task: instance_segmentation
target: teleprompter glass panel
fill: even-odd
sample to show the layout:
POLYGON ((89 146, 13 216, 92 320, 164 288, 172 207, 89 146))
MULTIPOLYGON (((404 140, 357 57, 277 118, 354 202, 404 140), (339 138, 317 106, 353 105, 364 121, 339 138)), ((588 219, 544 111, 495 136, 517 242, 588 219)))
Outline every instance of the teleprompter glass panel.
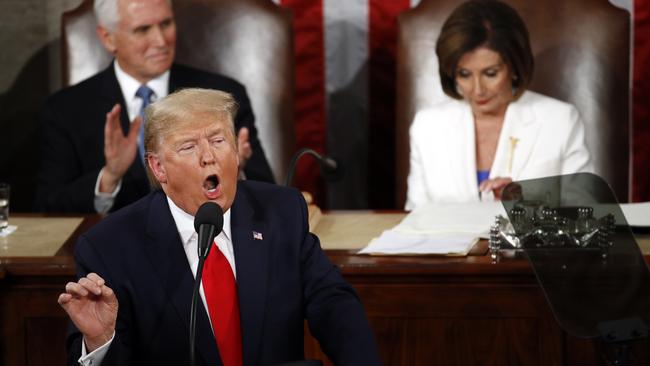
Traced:
POLYGON ((518 247, 524 250, 558 322, 565 331, 576 336, 587 338, 603 336, 603 325, 630 324, 644 328, 650 323, 650 278, 648 267, 611 189, 603 179, 591 173, 576 174, 513 182, 504 189, 502 201, 513 229, 518 247))

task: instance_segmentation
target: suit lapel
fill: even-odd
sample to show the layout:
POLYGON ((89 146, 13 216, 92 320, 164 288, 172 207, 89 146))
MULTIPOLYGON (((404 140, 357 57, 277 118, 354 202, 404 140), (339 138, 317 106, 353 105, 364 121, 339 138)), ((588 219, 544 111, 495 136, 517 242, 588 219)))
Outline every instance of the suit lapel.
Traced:
POLYGON ((235 201, 232 207, 231 224, 232 237, 237 273, 237 288, 239 300, 243 358, 245 365, 256 365, 258 362, 265 308, 267 283, 268 253, 271 240, 271 234, 259 212, 254 211, 254 203, 250 201, 245 188, 239 183, 235 201))
POLYGON ((170 94, 178 89, 183 87, 187 87, 186 82, 181 74, 179 68, 176 64, 172 64, 172 66, 170 69, 170 75, 169 80, 168 91, 170 94))
MULTIPOLYGON (((194 279, 174 221, 169 209, 165 195, 161 192, 156 193, 149 208, 146 232, 148 241, 146 251, 162 287, 164 288, 179 317, 183 327, 177 331, 184 332, 189 338, 189 319, 194 279)), ((197 317, 197 353, 203 360, 205 365, 214 365, 218 363, 219 357, 215 339, 203 303, 199 302, 197 317)))
POLYGON ((541 124, 535 118, 533 111, 528 110, 528 106, 526 102, 526 95, 524 94, 521 99, 510 104, 507 110, 494 161, 492 176, 499 176, 510 177, 514 180, 518 179, 522 169, 528 161, 537 139, 537 135, 541 124))
POLYGON ((121 107, 120 120, 123 131, 125 134, 129 132, 130 123, 125 102, 125 99, 122 92, 114 70, 114 64, 112 63, 102 72, 103 78, 101 91, 102 97, 106 99, 112 108, 114 104, 119 103, 121 107))

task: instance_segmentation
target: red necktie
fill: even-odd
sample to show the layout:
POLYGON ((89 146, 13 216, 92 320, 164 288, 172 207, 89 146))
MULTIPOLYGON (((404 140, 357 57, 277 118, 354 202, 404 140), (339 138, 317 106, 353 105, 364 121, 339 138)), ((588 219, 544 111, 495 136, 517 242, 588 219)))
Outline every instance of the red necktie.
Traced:
POLYGON ((214 242, 204 266, 203 275, 203 285, 210 316, 218 347, 224 366, 242 366, 242 352, 240 322, 238 299, 236 285, 233 273, 228 261, 214 242))

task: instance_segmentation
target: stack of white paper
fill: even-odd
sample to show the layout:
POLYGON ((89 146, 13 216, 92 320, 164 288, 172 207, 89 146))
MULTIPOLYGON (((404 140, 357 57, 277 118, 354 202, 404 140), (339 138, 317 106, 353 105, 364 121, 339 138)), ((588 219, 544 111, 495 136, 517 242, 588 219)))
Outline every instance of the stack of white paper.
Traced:
POLYGON ((472 246, 478 241, 478 236, 470 234, 440 234, 436 235, 426 234, 405 233, 394 230, 387 230, 382 233, 380 237, 373 239, 370 244, 360 251, 359 254, 409 255, 428 254, 451 255, 465 255, 470 251, 472 246))
POLYGON ((0 237, 5 237, 13 233, 17 228, 17 226, 13 225, 9 225, 3 229, 0 229, 0 237))
POLYGON ((646 228, 650 226, 650 202, 641 202, 639 203, 625 203, 615 204, 611 203, 601 204, 595 204, 591 206, 594 210, 592 215, 596 218, 601 218, 610 213, 614 215, 616 225, 628 225, 632 227, 646 228))
MULTIPOLYGON (((477 202, 473 203, 463 203, 431 204, 420 207, 411 212, 394 228, 384 231, 379 237, 374 239, 358 253, 375 254, 399 254, 403 255, 414 254, 466 255, 479 238, 487 238, 490 226, 494 223, 496 215, 507 216, 501 202, 477 202)), ((630 226, 650 227, 650 202, 643 203, 621 204, 621 209, 630 226)), ((621 212, 608 205, 594 205, 594 216, 599 217, 611 212, 621 212)), ((617 218, 617 222, 624 222, 621 218, 617 218)))
POLYGON ((624 203, 620 204, 623 213, 629 226, 644 227, 650 227, 650 202, 642 202, 638 203, 624 203))
POLYGON ((475 203, 462 203, 430 204, 417 208, 404 218, 400 224, 389 230, 384 231, 379 237, 374 239, 363 249, 358 253, 375 254, 429 254, 452 255, 466 255, 479 238, 487 236, 490 226, 495 221, 495 216, 500 214, 505 216, 505 212, 500 202, 477 202, 475 203))

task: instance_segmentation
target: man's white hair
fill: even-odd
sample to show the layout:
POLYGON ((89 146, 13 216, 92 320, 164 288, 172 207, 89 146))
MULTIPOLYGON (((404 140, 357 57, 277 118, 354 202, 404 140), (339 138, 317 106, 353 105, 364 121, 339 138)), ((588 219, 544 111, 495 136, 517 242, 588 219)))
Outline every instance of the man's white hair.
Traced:
MULTIPOLYGON (((94 0, 94 11, 98 24, 102 26, 112 32, 115 31, 120 20, 120 15, 118 9, 118 2, 121 0, 94 0)), ((171 8, 172 0, 167 0, 167 1, 171 8)))

